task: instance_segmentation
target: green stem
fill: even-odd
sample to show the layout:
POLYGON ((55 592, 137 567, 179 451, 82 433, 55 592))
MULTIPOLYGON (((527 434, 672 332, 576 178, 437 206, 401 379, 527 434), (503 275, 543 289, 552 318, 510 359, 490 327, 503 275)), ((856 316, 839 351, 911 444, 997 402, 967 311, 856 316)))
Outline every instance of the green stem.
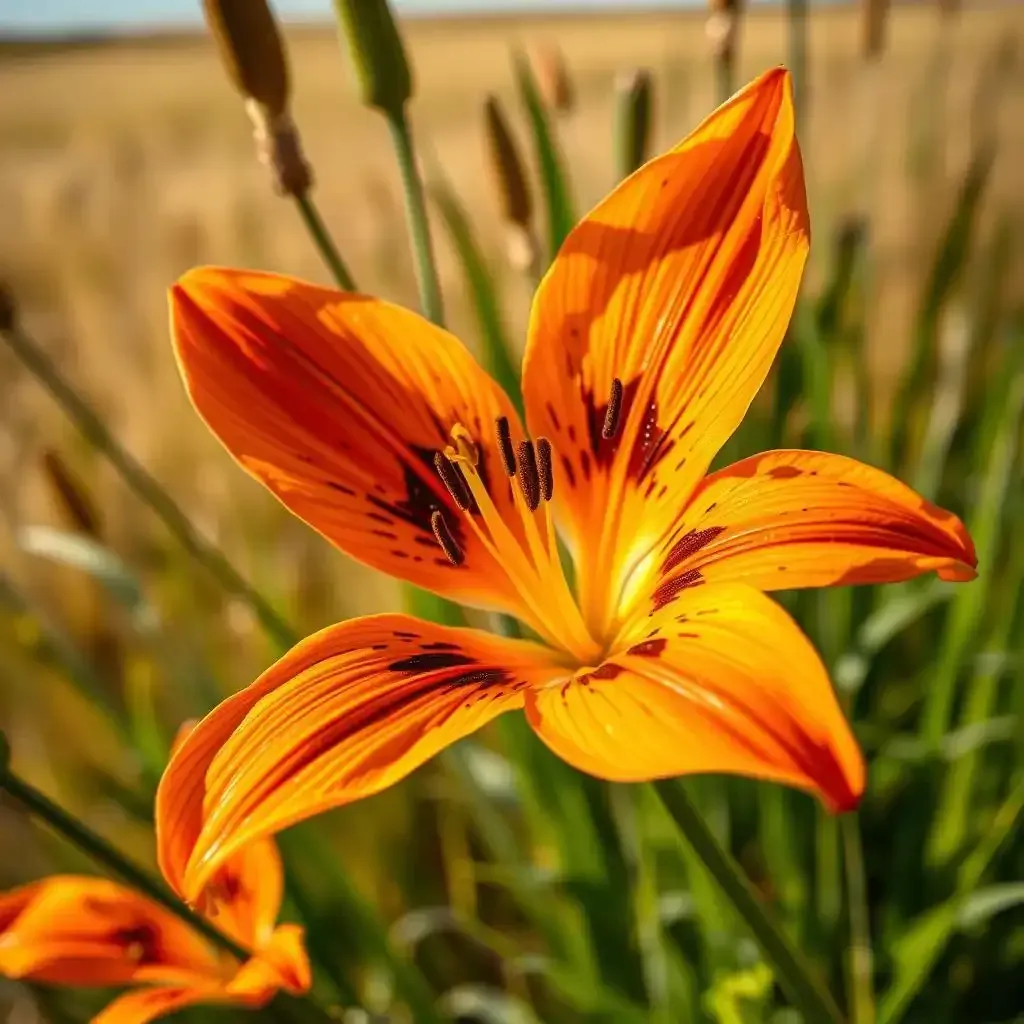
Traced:
POLYGON ((806 119, 808 53, 808 0, 787 0, 789 39, 789 66, 793 79, 794 104, 798 128, 803 126, 806 119))
POLYGON ((346 291, 353 291, 357 290, 350 272, 341 257, 311 197, 308 192, 294 197, 301 216, 322 258, 340 288, 346 291))
POLYGON ((386 114, 394 143, 402 178, 409 227, 416 264, 421 304, 425 316, 437 325, 444 326, 443 301, 433 251, 423 185, 416 160, 411 130, 404 107, 395 112, 386 114))
POLYGON ((117 441, 97 414, 62 375, 55 364, 27 333, 17 326, 1 333, 17 356, 53 396, 84 437, 106 456, 132 491, 154 511, 190 555, 206 568, 226 591, 242 601, 252 609, 263 627, 276 643, 285 648, 293 646, 299 640, 294 631, 259 592, 251 586, 218 549, 200 536, 190 521, 159 483, 117 441))
POLYGON ((725 103, 735 92, 734 84, 735 74, 735 54, 732 46, 727 46, 715 55, 715 72, 717 100, 718 105, 725 103))
POLYGON ((842 1024, 843 1018, 830 994, 815 977, 811 966, 761 904, 751 884, 728 851, 719 843, 694 804, 677 781, 663 780, 653 783, 655 791, 680 831, 733 906, 750 928, 777 976, 780 984, 803 1016, 805 1024, 842 1024))
POLYGON ((858 816, 854 813, 842 815, 840 822, 843 839, 846 884, 850 931, 850 941, 848 957, 849 1009, 851 1024, 876 1024, 873 987, 873 962, 862 846, 858 816))
POLYGON ((250 958, 252 954, 173 896, 162 883, 119 851, 104 839, 13 772, 4 771, 0 773, 0 787, 32 813, 44 821, 59 834, 102 866, 120 877, 130 885, 178 917, 205 937, 243 962, 250 958))

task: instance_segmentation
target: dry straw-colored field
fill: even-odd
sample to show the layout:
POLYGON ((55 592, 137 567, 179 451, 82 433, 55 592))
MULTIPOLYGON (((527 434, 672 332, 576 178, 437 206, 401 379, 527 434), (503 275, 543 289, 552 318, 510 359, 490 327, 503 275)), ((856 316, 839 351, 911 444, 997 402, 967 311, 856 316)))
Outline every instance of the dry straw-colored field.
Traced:
MULTIPOLYGON (((215 262, 279 269, 325 281, 326 275, 293 207, 272 195, 265 171, 254 160, 250 126, 205 37, 131 40, 67 49, 4 51, 0 64, 0 269, 15 285, 27 325, 108 418, 121 440, 169 486, 199 524, 311 626, 351 606, 379 607, 391 598, 383 583, 356 569, 339 597, 335 562, 231 464, 189 409, 176 375, 166 333, 164 290, 192 264, 215 262)), ((866 205, 875 211, 881 257, 872 347, 883 375, 901 359, 928 252, 977 139, 994 130, 1000 146, 986 207, 988 219, 1021 215, 1024 202, 1018 171, 1024 157, 1024 74, 1019 57, 995 107, 986 97, 986 75, 1010 57, 1024 26, 1024 6, 1012 4, 967 10, 944 38, 931 5, 895 9, 883 61, 868 75, 859 56, 861 32, 856 9, 835 8, 813 14, 810 41, 810 98, 803 139, 810 180, 819 265, 828 258, 830 236, 841 219, 866 205), (936 109, 949 130, 936 146, 936 109)), ((483 97, 495 90, 519 116, 508 58, 511 46, 558 42, 573 74, 579 106, 558 125, 581 206, 597 199, 612 182, 612 85, 618 70, 645 65, 657 75, 657 144, 666 146, 686 132, 713 104, 713 82, 700 11, 612 16, 422 21, 407 26, 418 86, 413 115, 426 164, 442 168, 472 211, 488 250, 500 265, 500 235, 481 139, 483 97)), ((415 291, 393 158, 383 121, 360 106, 333 30, 325 27, 290 32, 296 114, 318 181, 316 198, 362 288, 413 304, 415 291)), ((10 525, 45 516, 36 459, 47 444, 59 447, 88 477, 117 548, 145 565, 153 525, 108 470, 88 459, 60 412, 5 352, 0 354, 3 425, 0 439, 3 509, 10 525)), ((742 27, 740 80, 786 58, 786 24, 778 11, 755 11, 742 27)), ((466 297, 455 260, 442 242, 441 265, 453 325, 472 341, 466 297)), ((529 287, 506 271, 505 294, 513 322, 524 324, 529 287)))

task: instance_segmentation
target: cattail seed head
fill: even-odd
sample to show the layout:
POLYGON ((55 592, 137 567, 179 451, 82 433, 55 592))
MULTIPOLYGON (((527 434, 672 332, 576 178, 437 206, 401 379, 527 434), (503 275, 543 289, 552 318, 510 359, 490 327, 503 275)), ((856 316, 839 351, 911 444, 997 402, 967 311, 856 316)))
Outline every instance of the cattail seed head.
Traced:
POLYGON ((533 209, 531 192, 518 149, 498 100, 495 96, 489 95, 485 102, 485 133, 488 160, 501 210, 502 217, 508 222, 526 228, 530 227, 533 209))
POLYGON ((5 281, 0 280, 0 331, 8 331, 14 329, 17 322, 16 307, 13 292, 5 281))
POLYGON ((342 32, 346 39, 364 104, 394 117, 399 116, 413 92, 412 74, 398 28, 387 0, 333 0, 342 32))
POLYGON ((738 32, 741 0, 708 0, 709 15, 705 25, 705 32, 713 53, 717 59, 728 59, 734 56, 738 32))
POLYGON ((266 0, 203 0, 204 14, 229 77, 244 98, 254 100, 268 111, 270 117, 282 115, 287 111, 290 92, 289 74, 282 41, 275 18, 266 0))
POLYGON ((534 71, 542 98, 548 108, 557 114, 566 115, 571 113, 575 107, 575 90, 562 52, 556 44, 547 44, 536 47, 532 54, 534 71))
POLYGON ((620 175, 626 176, 641 166, 648 158, 650 143, 652 104, 652 81, 650 73, 644 69, 635 69, 618 75, 615 82, 616 100, 616 142, 620 175))
POLYGON ((884 52, 886 39, 886 30, 890 4, 890 0, 862 0, 862 55, 865 62, 873 62, 879 59, 884 52))
POLYGON ((260 104, 251 100, 245 105, 253 124, 258 156, 261 162, 271 169, 275 190, 281 195, 303 196, 313 184, 312 170, 304 157, 297 128, 288 111, 273 116, 260 104))
POLYGON ((42 453, 41 466, 44 477, 62 517, 70 528, 95 539, 100 539, 102 532, 101 519, 89 491, 56 450, 48 449, 42 453))

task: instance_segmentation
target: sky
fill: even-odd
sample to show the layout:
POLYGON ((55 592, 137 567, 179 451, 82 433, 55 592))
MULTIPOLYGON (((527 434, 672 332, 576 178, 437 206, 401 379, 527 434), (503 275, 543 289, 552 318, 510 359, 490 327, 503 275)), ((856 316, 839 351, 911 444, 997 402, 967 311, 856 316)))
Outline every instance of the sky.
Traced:
MULTIPOLYGON (((93 30, 198 25, 200 20, 200 0, 0 0, 0 32, 66 32, 87 29, 93 30)), ((578 8, 621 8, 631 6, 676 6, 701 0, 621 0, 393 0, 396 12, 408 14, 448 13, 487 10, 539 10, 556 6, 561 9, 578 8)), ((284 18, 330 18, 332 9, 331 0, 274 0, 273 7, 284 18)))

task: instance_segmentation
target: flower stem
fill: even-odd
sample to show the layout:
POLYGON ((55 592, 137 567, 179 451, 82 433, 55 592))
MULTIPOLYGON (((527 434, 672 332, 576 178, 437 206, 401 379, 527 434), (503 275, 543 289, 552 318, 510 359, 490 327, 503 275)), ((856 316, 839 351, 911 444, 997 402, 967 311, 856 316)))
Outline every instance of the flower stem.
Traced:
POLYGON ((840 820, 844 850, 844 860, 850 931, 848 958, 849 1010, 851 1024, 876 1024, 873 987, 873 962, 862 846, 858 817, 854 812, 842 816, 840 820))
POLYGON ((386 114, 394 143, 402 178, 409 227, 416 264, 421 304, 424 315, 437 325, 444 326, 443 302, 431 238, 423 185, 416 159, 411 130, 404 106, 396 112, 386 114))
POLYGON ((730 902, 750 928, 777 976, 780 984, 802 1015, 806 1024, 842 1024, 843 1017, 831 996, 815 977, 809 964, 761 903, 749 881, 731 855, 718 841, 678 781, 663 780, 652 783, 656 792, 672 819, 730 902))
POLYGON ((251 954, 214 926, 172 895, 163 884, 79 820, 53 802, 29 783, 8 770, 0 772, 0 788, 96 862, 181 919, 205 937, 243 962, 249 959, 251 954))
POLYGON ((309 193, 305 192, 294 197, 303 221, 313 240, 323 260, 340 288, 346 291, 357 291, 356 286, 350 273, 331 237, 309 193))
POLYGON ((187 517, 155 478, 120 445, 97 414, 62 375, 56 365, 30 336, 18 326, 1 333, 19 359, 48 390, 86 439, 106 456, 132 491, 155 512, 188 553, 207 569, 227 592, 240 599, 251 608, 268 634, 282 648, 292 647, 299 639, 291 628, 262 595, 253 588, 216 547, 201 537, 187 517))

